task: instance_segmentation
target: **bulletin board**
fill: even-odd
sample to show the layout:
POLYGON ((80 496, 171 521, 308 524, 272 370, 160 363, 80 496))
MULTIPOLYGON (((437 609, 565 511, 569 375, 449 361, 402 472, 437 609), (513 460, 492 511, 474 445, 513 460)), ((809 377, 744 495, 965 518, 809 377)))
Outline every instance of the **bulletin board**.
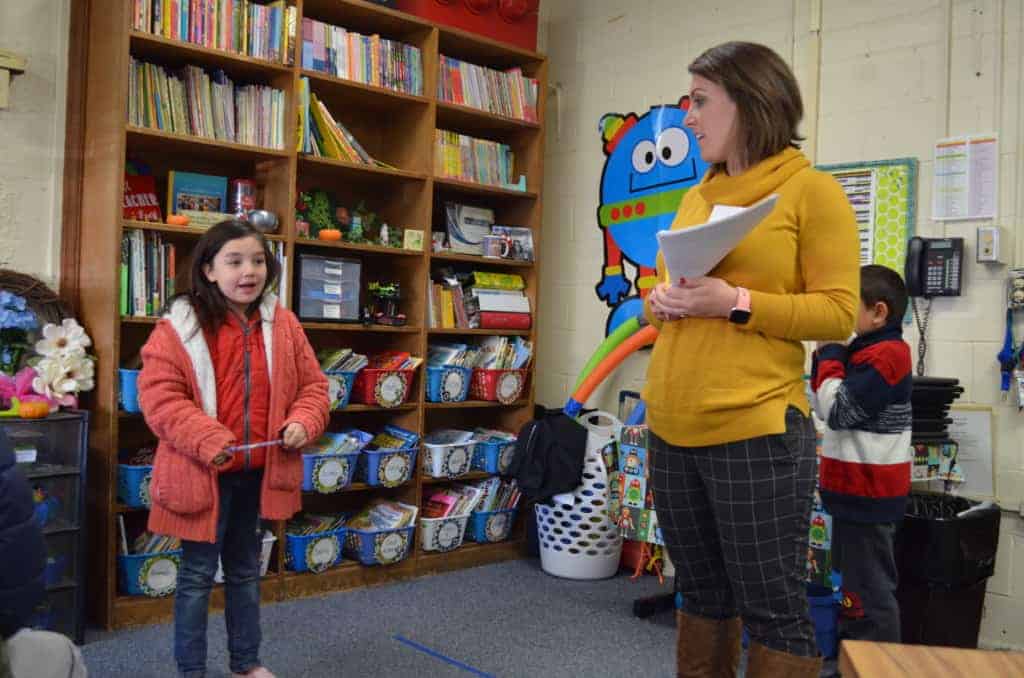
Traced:
POLYGON ((854 209, 860 238, 861 250, 860 265, 875 264, 884 265, 904 275, 907 242, 913 235, 916 221, 918 160, 914 158, 897 159, 817 166, 819 170, 832 174, 843 188, 854 209))

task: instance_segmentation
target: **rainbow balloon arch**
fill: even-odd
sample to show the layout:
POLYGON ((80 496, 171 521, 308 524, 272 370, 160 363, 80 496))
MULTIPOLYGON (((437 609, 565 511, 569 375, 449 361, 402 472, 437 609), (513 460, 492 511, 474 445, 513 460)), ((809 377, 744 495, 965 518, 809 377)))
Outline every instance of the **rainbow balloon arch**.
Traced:
POLYGON ((564 409, 565 414, 571 417, 578 416, 587 400, 608 375, 618 367, 626 357, 640 349, 653 344, 659 332, 642 317, 633 317, 623 323, 601 343, 581 371, 574 388, 574 392, 568 400, 564 409))

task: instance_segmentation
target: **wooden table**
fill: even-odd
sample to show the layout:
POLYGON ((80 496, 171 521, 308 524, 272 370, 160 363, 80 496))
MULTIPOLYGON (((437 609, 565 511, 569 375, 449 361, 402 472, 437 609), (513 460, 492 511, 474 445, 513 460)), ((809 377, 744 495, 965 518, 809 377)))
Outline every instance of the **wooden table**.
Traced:
POLYGON ((844 678, 897 678, 903 676, 911 677, 946 678, 960 677, 975 678, 1024 676, 1024 652, 990 651, 958 648, 855 641, 842 641, 840 648, 839 669, 844 678))

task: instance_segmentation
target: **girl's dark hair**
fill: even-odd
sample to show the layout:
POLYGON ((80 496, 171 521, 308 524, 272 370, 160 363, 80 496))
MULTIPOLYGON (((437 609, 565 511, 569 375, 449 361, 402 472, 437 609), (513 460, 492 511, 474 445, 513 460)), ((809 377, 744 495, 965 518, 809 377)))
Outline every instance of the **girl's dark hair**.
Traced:
MULTIPOLYGON (((709 49, 695 59, 688 67, 689 73, 703 77, 723 87, 737 106, 740 140, 747 165, 751 166, 790 147, 799 148, 799 143, 805 139, 797 131, 803 116, 802 100, 798 84, 791 70, 778 54, 764 45, 746 42, 728 42, 709 49)), ((711 168, 714 173, 724 171, 724 163, 717 163, 711 168)))
MULTIPOLYGON (((199 323, 203 330, 210 332, 216 331, 224 321, 229 310, 228 302, 215 283, 208 280, 204 270, 207 265, 212 265, 214 258, 226 243, 233 240, 249 237, 257 238, 262 247, 266 261, 267 275, 264 291, 276 283, 281 273, 280 263, 273 254, 263 233, 245 221, 231 219, 217 223, 202 235, 192 253, 192 262, 190 274, 191 291, 178 295, 167 303, 168 310, 176 298, 188 298, 198 317, 199 323)), ((258 309, 263 297, 262 293, 259 299, 253 302, 247 310, 247 315, 258 309)))

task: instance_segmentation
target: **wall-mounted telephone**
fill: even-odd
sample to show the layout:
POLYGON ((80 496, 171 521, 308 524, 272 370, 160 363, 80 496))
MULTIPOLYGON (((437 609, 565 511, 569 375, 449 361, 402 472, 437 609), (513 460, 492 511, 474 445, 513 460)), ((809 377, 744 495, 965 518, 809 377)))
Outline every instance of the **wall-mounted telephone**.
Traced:
POLYGON ((964 238, 930 238, 912 237, 908 243, 905 272, 905 280, 909 296, 915 297, 960 296, 962 284, 964 238))

